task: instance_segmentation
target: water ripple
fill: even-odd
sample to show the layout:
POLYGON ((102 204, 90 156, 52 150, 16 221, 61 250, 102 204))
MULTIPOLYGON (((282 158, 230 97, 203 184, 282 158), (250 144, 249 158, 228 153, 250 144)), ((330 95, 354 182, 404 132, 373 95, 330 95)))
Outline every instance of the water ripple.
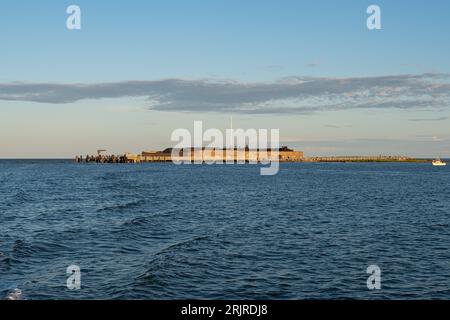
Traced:
POLYGON ((279 175, 272 177, 260 177, 257 166, 176 166, 168 164, 116 165, 79 165, 64 161, 0 162, 0 192, 4 200, 0 202, 0 298, 15 297, 22 299, 169 299, 174 298, 215 299, 337 299, 348 298, 371 299, 450 299, 450 221, 450 167, 438 171, 426 164, 282 164, 279 175), (65 289, 67 265, 80 264, 83 276, 82 290, 76 292, 65 289), (366 268, 371 264, 378 264, 382 270, 382 291, 368 292, 366 268), (16 289, 24 293, 14 295, 16 289))

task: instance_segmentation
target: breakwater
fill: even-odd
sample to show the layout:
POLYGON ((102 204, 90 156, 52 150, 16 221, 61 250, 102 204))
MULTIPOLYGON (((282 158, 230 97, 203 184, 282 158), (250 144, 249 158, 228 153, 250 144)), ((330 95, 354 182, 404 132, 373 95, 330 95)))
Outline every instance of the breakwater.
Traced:
POLYGON ((339 156, 317 157, 310 157, 302 159, 303 162, 427 162, 430 160, 419 159, 403 156, 388 156, 380 155, 378 156, 339 156))
POLYGON ((80 163, 129 163, 129 161, 126 155, 86 155, 85 157, 81 156, 75 156, 75 162, 80 163))

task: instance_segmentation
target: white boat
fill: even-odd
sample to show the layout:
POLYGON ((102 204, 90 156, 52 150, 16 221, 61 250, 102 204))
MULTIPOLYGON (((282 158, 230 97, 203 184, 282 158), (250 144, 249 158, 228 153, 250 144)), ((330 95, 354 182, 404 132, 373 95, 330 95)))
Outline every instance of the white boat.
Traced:
POLYGON ((442 160, 438 158, 438 159, 433 160, 432 163, 433 166, 446 166, 446 163, 442 161, 442 160))

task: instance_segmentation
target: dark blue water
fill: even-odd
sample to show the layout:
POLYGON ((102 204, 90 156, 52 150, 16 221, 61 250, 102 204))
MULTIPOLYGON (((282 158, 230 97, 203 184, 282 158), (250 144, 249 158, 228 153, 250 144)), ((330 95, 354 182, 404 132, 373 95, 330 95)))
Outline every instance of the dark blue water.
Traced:
POLYGON ((116 165, 76 164, 66 161, 0 161, 0 299, 16 288, 22 290, 22 299, 145 299, 198 298, 256 299, 351 298, 373 299, 450 298, 450 167, 435 168, 428 164, 385 164, 379 163, 343 164, 283 164, 277 176, 259 176, 259 167, 254 165, 178 166, 170 164, 116 165), (368 291, 366 268, 373 263, 382 269, 382 290, 368 291), (66 289, 66 268, 73 264, 80 265, 82 289, 74 291, 66 289))

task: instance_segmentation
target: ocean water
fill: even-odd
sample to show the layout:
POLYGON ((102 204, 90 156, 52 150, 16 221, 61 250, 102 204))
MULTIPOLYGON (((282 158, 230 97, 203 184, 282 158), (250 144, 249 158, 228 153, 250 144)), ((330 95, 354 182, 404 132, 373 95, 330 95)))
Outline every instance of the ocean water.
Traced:
POLYGON ((75 164, 69 161, 16 161, 0 161, 0 298, 41 299, 268 299, 450 299, 450 167, 434 168, 430 164, 394 163, 303 163, 283 164, 277 176, 260 176, 257 165, 204 165, 142 164, 137 165, 103 164, 75 164), (69 290, 66 286, 68 265, 78 265, 81 269, 81 290, 69 290), (381 290, 368 290, 366 268, 374 264, 381 268, 381 290))

